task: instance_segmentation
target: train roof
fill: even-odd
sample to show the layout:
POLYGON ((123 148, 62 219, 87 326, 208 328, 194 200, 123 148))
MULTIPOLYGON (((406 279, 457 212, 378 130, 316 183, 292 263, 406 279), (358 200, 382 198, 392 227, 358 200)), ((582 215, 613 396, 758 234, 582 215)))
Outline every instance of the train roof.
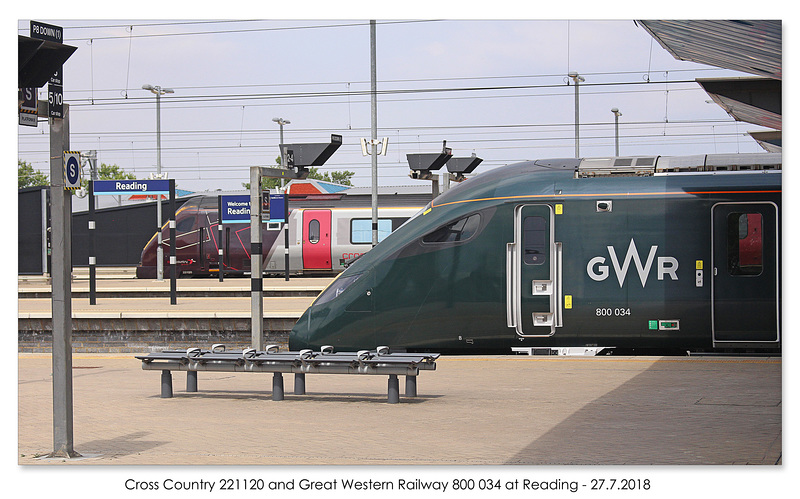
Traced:
MULTIPOLYGON (((303 183, 304 188, 297 190, 290 190, 289 201, 290 208, 362 208, 371 206, 371 188, 365 187, 355 187, 339 186, 343 188, 332 192, 328 188, 321 191, 311 191, 306 187, 310 184, 303 183)), ((378 207, 423 207, 431 201, 431 189, 428 183, 410 186, 379 186, 378 193, 378 207)), ((236 195, 249 195, 249 190, 221 191, 196 192, 195 203, 201 202, 211 208, 216 207, 216 201, 200 201, 203 197, 215 199, 219 196, 236 195)))
POLYGON ((470 178, 441 195, 433 203, 434 207, 471 200, 536 196, 553 196, 555 183, 571 179, 641 177, 685 176, 688 183, 690 178, 726 173, 767 172, 780 172, 782 165, 782 153, 754 153, 750 154, 718 154, 683 156, 657 156, 586 158, 563 158, 528 161, 493 169, 470 178))

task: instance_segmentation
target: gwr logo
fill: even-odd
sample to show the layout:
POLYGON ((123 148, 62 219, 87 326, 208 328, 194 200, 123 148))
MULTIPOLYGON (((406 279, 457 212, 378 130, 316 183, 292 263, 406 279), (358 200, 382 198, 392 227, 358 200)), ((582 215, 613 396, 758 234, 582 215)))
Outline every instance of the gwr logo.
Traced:
MULTIPOLYGON (((636 268, 642 287, 645 287, 654 261, 658 246, 651 246, 646 262, 643 265, 633 238, 631 240, 624 260, 621 265, 613 246, 607 246, 611 263, 621 288, 622 288, 632 260, 636 268)), ((591 259, 587 265, 587 273, 591 279, 599 282, 608 278, 610 270, 608 265, 605 265, 606 257, 598 256, 591 259)), ((679 265, 677 259, 673 257, 657 257, 657 280, 664 280, 665 275, 669 275, 672 280, 678 280, 677 271, 679 265)))

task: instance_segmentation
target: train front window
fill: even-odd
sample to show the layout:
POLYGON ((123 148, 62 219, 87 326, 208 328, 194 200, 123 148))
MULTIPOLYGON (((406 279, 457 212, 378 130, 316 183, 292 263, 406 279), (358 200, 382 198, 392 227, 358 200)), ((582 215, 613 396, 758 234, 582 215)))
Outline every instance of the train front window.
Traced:
POLYGON ((475 214, 465 217, 442 227, 430 233, 423 237, 423 243, 436 243, 459 242, 467 240, 475 234, 480 226, 480 215, 476 213, 475 214))
POLYGON ((734 276, 756 276, 761 274, 763 269, 763 248, 762 215, 758 213, 730 213, 727 220, 727 228, 728 272, 734 276))
POLYGON ((179 233, 184 233, 189 231, 194 228, 195 216, 190 216, 178 221, 176 225, 176 231, 179 233))

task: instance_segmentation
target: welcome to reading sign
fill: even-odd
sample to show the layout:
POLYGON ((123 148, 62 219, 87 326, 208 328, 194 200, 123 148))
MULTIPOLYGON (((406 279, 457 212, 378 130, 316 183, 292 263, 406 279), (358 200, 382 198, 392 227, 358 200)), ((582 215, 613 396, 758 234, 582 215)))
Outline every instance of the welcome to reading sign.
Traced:
POLYGON ((230 196, 221 196, 221 220, 223 224, 232 223, 250 223, 250 195, 232 195, 230 196))

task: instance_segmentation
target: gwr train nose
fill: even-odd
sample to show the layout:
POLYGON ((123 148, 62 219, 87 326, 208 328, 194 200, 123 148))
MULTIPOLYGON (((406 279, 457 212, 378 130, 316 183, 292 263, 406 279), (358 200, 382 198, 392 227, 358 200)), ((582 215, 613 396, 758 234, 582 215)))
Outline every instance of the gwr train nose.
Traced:
POLYGON ((308 348, 311 343, 310 339, 310 334, 311 332, 308 326, 308 319, 307 314, 309 314, 313 306, 308 308, 290 331, 288 342, 289 350, 296 351, 301 349, 308 348))

